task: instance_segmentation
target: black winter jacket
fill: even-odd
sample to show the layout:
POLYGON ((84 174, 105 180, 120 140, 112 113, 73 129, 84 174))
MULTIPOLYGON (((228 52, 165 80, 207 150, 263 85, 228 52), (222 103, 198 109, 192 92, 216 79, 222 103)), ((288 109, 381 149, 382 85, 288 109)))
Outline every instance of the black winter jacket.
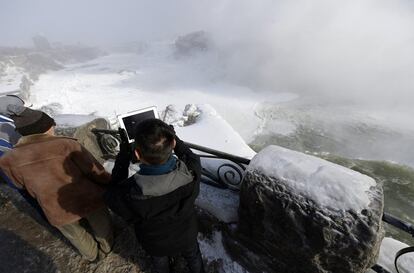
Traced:
POLYGON ((199 156, 193 153, 180 139, 176 138, 175 154, 178 158, 176 170, 166 175, 146 176, 137 174, 127 179, 129 163, 129 159, 118 157, 115 163, 112 175, 113 179, 113 184, 105 194, 104 199, 109 208, 128 222, 134 224, 137 238, 147 252, 154 256, 173 256, 194 246, 197 239, 198 227, 194 204, 199 192, 199 186, 201 174, 201 166, 199 156), (161 186, 161 190, 155 190, 150 186, 146 189, 146 185, 155 185, 161 186))

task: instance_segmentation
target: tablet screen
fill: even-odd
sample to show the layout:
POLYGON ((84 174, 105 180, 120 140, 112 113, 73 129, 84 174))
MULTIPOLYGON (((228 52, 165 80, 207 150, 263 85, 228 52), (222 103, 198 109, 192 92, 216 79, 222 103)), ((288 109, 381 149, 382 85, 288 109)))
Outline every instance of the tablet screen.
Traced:
POLYGON ((126 114, 119 116, 118 118, 122 128, 126 130, 130 143, 134 141, 135 133, 135 129, 137 125, 138 124, 144 120, 154 118, 158 118, 158 114, 155 107, 150 107, 152 108, 148 108, 140 110, 139 110, 126 114))

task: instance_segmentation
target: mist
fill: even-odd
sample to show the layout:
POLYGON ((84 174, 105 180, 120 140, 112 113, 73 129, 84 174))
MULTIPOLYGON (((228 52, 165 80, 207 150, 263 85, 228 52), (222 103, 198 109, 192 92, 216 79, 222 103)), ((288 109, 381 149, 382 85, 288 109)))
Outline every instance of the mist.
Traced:
POLYGON ((232 75, 253 85, 272 90, 280 90, 310 94, 322 93, 334 99, 347 99, 354 102, 361 101, 379 103, 395 104, 413 103, 414 71, 414 56, 412 52, 414 45, 414 16, 412 2, 402 1, 278 1, 250 9, 248 19, 231 25, 227 32, 239 34, 227 40, 228 54, 227 64, 233 72, 232 75))
POLYGON ((412 1, 361 0, 339 1, 319 0, 311 1, 307 0, 287 1, 278 0, 248 1, 210 1, 206 0, 196 1, 185 0, 171 1, 96 0, 82 1, 45 0, 35 1, 14 0, 0 2, 0 46, 29 46, 33 35, 42 34, 52 41, 74 44, 78 43, 105 47, 132 41, 173 41, 177 36, 198 30, 204 30, 210 34, 214 45, 214 53, 205 56, 204 65, 216 68, 210 71, 216 78, 251 88, 258 91, 291 92, 309 96, 322 96, 327 99, 402 108, 409 109, 414 100, 413 90, 414 86, 414 5, 412 1))
POLYGON ((209 8, 206 1, 198 3, 186 0, 180 0, 172 2, 157 0, 153 1, 131 0, 92 0, 86 1, 76 0, 72 1, 58 0, 41 0, 37 1, 14 0, 0 2, 1 24, 0 28, 1 36, 0 44, 12 46, 16 45, 23 46, 30 45, 32 35, 41 34, 51 40, 66 43, 80 43, 92 45, 108 45, 140 40, 158 40, 174 38, 178 35, 203 27, 203 18, 203 10, 209 8))

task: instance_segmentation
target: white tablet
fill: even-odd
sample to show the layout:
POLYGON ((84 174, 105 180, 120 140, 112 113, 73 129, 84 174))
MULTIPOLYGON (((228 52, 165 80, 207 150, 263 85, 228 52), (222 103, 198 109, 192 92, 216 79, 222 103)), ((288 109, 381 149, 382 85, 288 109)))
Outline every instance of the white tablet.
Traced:
POLYGON ((155 118, 159 118, 156 106, 151 106, 153 107, 150 107, 134 111, 125 114, 119 115, 117 116, 120 124, 120 127, 126 130, 129 143, 133 143, 134 142, 135 130, 136 125, 140 123, 142 121, 148 119, 155 118))

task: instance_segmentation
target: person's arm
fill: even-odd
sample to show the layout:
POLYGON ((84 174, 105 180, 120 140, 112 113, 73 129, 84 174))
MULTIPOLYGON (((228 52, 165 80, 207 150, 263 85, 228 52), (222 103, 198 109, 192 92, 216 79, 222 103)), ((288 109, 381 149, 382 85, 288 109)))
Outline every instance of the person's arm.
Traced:
POLYGON ((124 180, 128 178, 129 174, 129 167, 132 157, 132 152, 126 133, 124 129, 119 128, 118 130, 120 135, 121 141, 120 146, 120 150, 116 158, 114 166, 112 170, 112 175, 111 184, 117 184, 124 180))
POLYGON ((117 184, 124 180, 128 178, 129 172, 129 166, 130 162, 129 158, 126 158, 120 151, 117 156, 115 162, 112 172, 111 184, 117 184))
POLYGON ((88 177, 94 182, 102 184, 107 184, 111 181, 111 176, 104 168, 94 157, 90 152, 79 143, 73 140, 72 145, 72 150, 70 156, 75 165, 88 177))
POLYGON ((175 136, 176 144, 174 151, 177 157, 185 163, 188 169, 192 171, 195 177, 194 180, 198 184, 201 178, 201 166, 200 157, 191 151, 189 147, 177 136, 175 136))

